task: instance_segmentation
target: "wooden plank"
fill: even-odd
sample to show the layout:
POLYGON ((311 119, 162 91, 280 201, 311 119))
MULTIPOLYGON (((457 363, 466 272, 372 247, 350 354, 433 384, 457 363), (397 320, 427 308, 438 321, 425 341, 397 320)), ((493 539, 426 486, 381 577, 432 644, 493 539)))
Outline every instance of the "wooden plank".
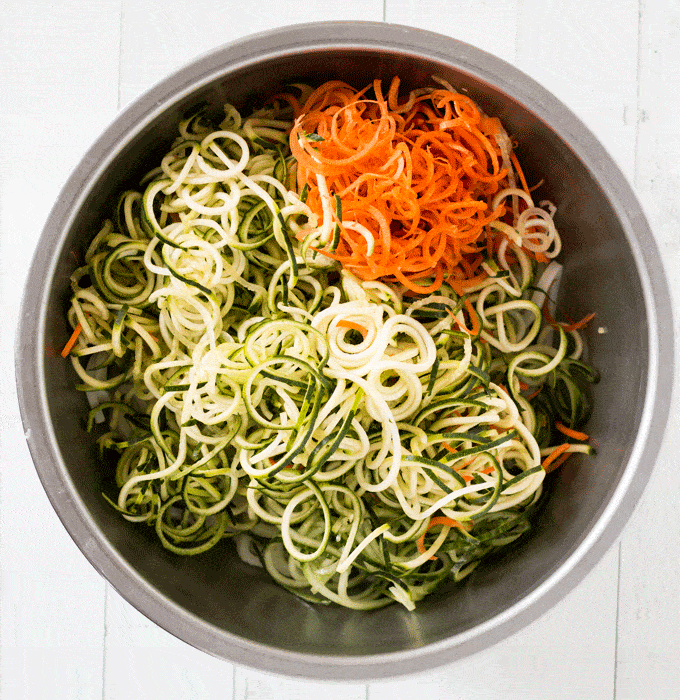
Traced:
POLYGON ((443 0, 389 0, 386 4, 386 18, 388 22, 409 25, 446 35, 473 45, 510 62, 514 62, 520 0, 487 0, 483 2, 472 0, 458 0, 454 3, 443 0))
POLYGON ((210 0, 197 0, 189 4, 176 0, 149 0, 142 2, 123 0, 123 32, 121 62, 121 105, 125 104, 156 82, 196 57, 217 47, 250 34, 301 22, 326 21, 350 19, 372 21, 380 21, 383 17, 383 0, 344 1, 332 0, 322 3, 294 1, 274 4, 257 0, 243 0, 223 7, 210 0))
MULTIPOLYGON (((0 140, 0 268, 6 332, 0 334, 0 360, 10 368, 19 296, 28 262, 44 219, 70 169, 115 112, 118 99, 122 105, 187 60, 225 41, 291 21, 350 17, 380 20, 383 2, 288 3, 284 10, 248 0, 222 10, 207 2, 124 2, 120 92, 117 87, 120 0, 19 3, 3 2, 0 117, 10 138, 0 140)), ((162 632, 111 593, 108 606, 106 687, 102 690, 103 584, 67 537, 42 492, 26 450, 16 409, 12 373, 0 373, 0 418, 2 457, 0 504, 2 587, 0 633, 0 696, 10 698, 127 697, 123 681, 131 672, 140 697, 161 697, 153 678, 170 671, 174 686, 191 697, 200 695, 240 698, 292 697, 341 692, 332 685, 287 681, 214 661, 162 632), (21 516, 26 503, 31 503, 31 528, 21 516), (36 673, 36 658, 46 673, 36 673)), ((635 81, 638 3, 622 0, 608 3, 500 0, 446 2, 386 0, 387 21, 417 25, 463 39, 515 63, 566 102, 600 137, 641 192, 667 262, 677 305, 680 289, 675 197, 680 183, 678 141, 672 105, 680 92, 677 76, 666 68, 678 64, 678 10, 669 3, 643 2, 639 108, 635 81)), ((423 690, 435 697, 531 697, 536 688, 552 699, 574 683, 574 697, 610 698, 617 555, 614 549, 578 589, 540 621, 495 648, 418 680, 370 685, 370 697, 410 697, 423 690), (518 649, 530 659, 524 670, 516 667, 518 649), (601 606, 597 620, 582 613, 601 606), (564 636, 576 628, 578 644, 564 636), (506 689, 493 676, 508 677, 506 689)), ((678 549, 678 517, 667 486, 678 483, 673 470, 680 426, 675 416, 655 476, 622 541, 616 698, 676 698, 679 672, 672 653, 679 646, 678 587, 672 553, 678 549)), ((362 697, 362 686, 350 685, 350 697, 362 697)))
POLYGON ((520 4, 517 34, 516 65, 552 92, 579 116, 607 148, 628 177, 632 179, 633 171, 637 92, 637 30, 638 0, 618 0, 616 4, 583 0, 564 2, 557 0, 528 0, 520 4))
POLYGON ((324 700, 365 700, 367 687, 363 684, 324 683, 320 684, 269 674, 230 664, 197 650, 169 634, 138 612, 109 587, 107 595, 106 638, 106 655, 104 677, 104 697, 108 700, 127 700, 131 697, 148 698, 176 697, 181 698, 199 697, 203 700, 263 700, 276 697, 292 700, 305 700, 322 691, 324 700))
POLYGON ((456 38, 489 52, 511 63, 534 78, 567 104, 589 126, 617 160, 627 175, 632 178, 637 90, 637 65, 636 60, 638 4, 636 0, 618 0, 615 9, 612 3, 593 3, 589 0, 578 0, 566 3, 555 0, 511 0, 488 0, 482 3, 471 0, 460 0, 453 5, 445 0, 389 0, 386 17, 389 22, 408 24, 456 38))
POLYGON ((233 700, 270 700, 277 698, 288 700, 309 700, 320 698, 327 700, 367 700, 367 685, 355 683, 320 683, 287 678, 270 674, 266 674, 241 667, 236 667, 233 700))
MULTIPOLYGON (((104 582, 90 566, 64 532, 55 515, 36 508, 31 517, 41 524, 40 532, 34 534, 40 545, 32 546, 26 543, 27 535, 20 537, 3 526, 4 540, 26 548, 25 556, 32 560, 16 567, 5 566, 0 574, 0 593, 2 654, 0 669, 0 696, 9 700, 43 700, 48 697, 57 700, 89 700, 94 697, 101 697, 103 660, 103 621, 104 582), (48 548, 52 554, 45 558, 56 560, 63 569, 51 568, 38 560, 48 548), (44 538, 45 530, 51 534, 44 538)), ((25 497, 30 498, 39 487, 32 484, 25 491, 25 497)), ((8 498, 3 491, 3 506, 7 506, 8 498)), ((37 492, 33 502, 39 499, 37 492)))
POLYGON ((109 587, 106 598, 106 651, 103 698, 107 700, 128 700, 132 698, 199 698, 203 700, 225 700, 233 697, 233 665, 199 651, 169 634, 141 614, 109 587))
POLYGON ((0 108, 3 136, 0 142, 0 227, 1 292, 3 301, 3 331, 0 335, 0 357, 4 370, 0 375, 0 445, 2 450, 0 528, 0 557, 2 564, 0 695, 6 699, 42 700, 47 697, 63 700, 101 698, 102 685, 105 584, 69 538, 45 496, 30 459, 16 405, 13 366, 14 331, 28 264, 47 214, 69 172, 95 137, 115 112, 117 103, 119 2, 108 0, 93 4, 84 0, 57 5, 47 1, 27 2, 3 2, 3 19, 0 29, 2 98, 0 108))
MULTIPOLYGON (((677 469, 680 446, 680 419, 676 380, 675 397, 665 439, 650 482, 637 509, 622 538, 621 576, 618 637, 617 700, 635 700, 648 697, 658 700, 671 700, 678 697, 680 674, 677 651, 680 647, 680 581, 677 574, 678 552, 680 548, 680 518, 677 505, 680 482, 677 469)), ((674 310, 680 308, 680 241, 677 230, 680 183, 680 139, 677 126, 677 111, 680 93, 680 76, 675 68, 680 60, 680 6, 676 3, 649 2, 641 3, 639 70, 639 99, 636 123, 638 132, 635 172, 635 186, 644 204, 670 280, 674 310)))

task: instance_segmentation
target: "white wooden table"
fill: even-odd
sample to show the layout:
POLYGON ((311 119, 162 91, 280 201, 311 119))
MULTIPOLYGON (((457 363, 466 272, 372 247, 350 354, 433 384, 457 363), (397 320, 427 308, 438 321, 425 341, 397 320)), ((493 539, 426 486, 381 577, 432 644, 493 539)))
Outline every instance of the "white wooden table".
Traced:
POLYGON ((680 3, 674 0, 328 0, 320 4, 307 0, 241 0, 221 3, 215 0, 3 0, 0 4, 0 275, 2 308, 0 394, 1 463, 0 478, 0 696, 5 700, 114 700, 171 698, 236 700, 314 698, 336 699, 563 699, 670 700, 680 698, 680 578, 678 571, 680 544, 679 409, 672 418, 651 483, 621 538, 582 584, 540 620, 494 648, 420 677, 368 684, 317 684, 265 675, 209 657, 165 633, 127 604, 101 579, 71 541, 47 501, 28 454, 16 405, 13 366, 14 332, 25 274, 46 216, 69 172, 118 110, 159 79, 209 49, 249 33, 296 22, 345 18, 411 24, 454 36, 504 58, 546 86, 575 111, 605 144, 630 180, 646 208, 667 268, 676 306, 680 303, 680 3))

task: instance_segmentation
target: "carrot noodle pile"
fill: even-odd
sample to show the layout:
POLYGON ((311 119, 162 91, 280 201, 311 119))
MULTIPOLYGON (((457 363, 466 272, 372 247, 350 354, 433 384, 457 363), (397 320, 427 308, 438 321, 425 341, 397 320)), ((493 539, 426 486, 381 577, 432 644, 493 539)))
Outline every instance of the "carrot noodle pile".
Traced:
POLYGON ((436 292, 445 280, 460 292, 486 277, 483 262, 493 257, 502 243, 512 240, 537 261, 546 262, 560 253, 560 240, 548 210, 534 206, 529 192, 516 186, 525 179, 520 169, 515 174, 511 141, 497 118, 486 117, 469 97, 459 93, 442 80, 440 88, 413 92, 404 103, 398 103, 398 79, 393 79, 387 96, 383 96, 379 80, 374 82, 372 98, 338 81, 329 81, 309 95, 291 133, 291 149, 298 162, 298 185, 308 187, 308 204, 326 223, 318 233, 318 243, 327 255, 341 262, 343 267, 364 280, 387 279, 420 293, 436 292), (341 203, 341 216, 336 217, 337 235, 333 236, 333 197, 341 203))
POLYGON ((584 427, 591 411, 587 388, 598 376, 583 360, 582 329, 591 318, 560 320, 552 299, 561 274, 554 205, 534 202, 502 125, 442 80, 400 98, 397 78, 384 94, 378 81, 360 91, 334 80, 316 89, 298 84, 246 117, 229 104, 219 125, 199 111, 181 122, 176 142, 136 189, 122 193, 115 210, 90 243, 82 265, 74 271, 68 320, 74 332, 64 347, 91 405, 86 429, 97 432, 103 465, 114 464, 111 488, 104 496, 124 519, 153 527, 164 547, 178 554, 198 555, 232 537, 242 560, 264 568, 276 582, 307 601, 371 610, 396 601, 408 608, 448 581, 464 579, 484 558, 528 532, 547 474, 575 452, 591 453, 584 427))

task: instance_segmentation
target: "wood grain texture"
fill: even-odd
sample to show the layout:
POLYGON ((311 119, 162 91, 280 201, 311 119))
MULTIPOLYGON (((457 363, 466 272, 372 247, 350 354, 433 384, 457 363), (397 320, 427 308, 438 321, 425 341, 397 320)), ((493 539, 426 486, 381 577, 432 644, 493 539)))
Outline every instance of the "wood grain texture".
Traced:
POLYGON ((193 648, 161 629, 138 612, 109 587, 106 597, 105 667, 103 674, 103 697, 107 700, 128 700, 132 698, 200 698, 204 700, 222 700, 233 697, 234 671, 233 665, 212 657, 193 648))
POLYGON ((59 190, 87 146, 115 114, 117 107, 119 3, 107 1, 98 3, 4 2, 0 31, 2 93, 0 115, 3 133, 0 143, 0 258, 3 330, 0 334, 0 420, 1 434, 0 505, 1 616, 0 629, 0 698, 38 700, 49 696, 87 700, 101 697, 104 656, 104 583, 69 538, 47 500, 30 459, 16 405, 13 366, 14 331, 26 272, 43 224, 59 190))
POLYGON ((465 40, 518 66, 564 101, 609 149, 642 198, 666 264, 676 308, 680 302, 680 239, 677 235, 680 150, 676 113, 680 102, 680 6, 667 0, 380 0, 331 0, 322 4, 290 0, 285 3, 254 0, 227 3, 169 0, 67 0, 63 2, 4 0, 0 28, 0 125, 0 289, 5 323, 0 338, 0 680, 2 700, 165 698, 169 697, 244 700, 316 698, 351 700, 415 699, 424 695, 437 700, 516 699, 669 700, 679 697, 680 671, 675 652, 680 645, 680 587, 676 571, 680 540, 679 481, 675 465, 680 444, 680 396, 675 395, 673 417, 649 488, 619 542, 579 586, 541 619, 500 644, 470 658, 421 676, 366 685, 311 683, 256 672, 215 659, 179 641, 140 615, 100 578, 70 540, 47 501, 27 451, 16 404, 12 366, 14 333, 26 270, 47 214, 69 173, 90 144, 121 107, 176 68, 216 46, 253 32, 295 22, 349 18, 410 24, 465 40))
POLYGON ((388 0, 386 7, 386 22, 409 25, 446 35, 473 45, 509 62, 514 62, 518 27, 520 0, 487 0, 480 2, 468 0, 388 0))
POLYGON ((609 151, 628 178, 632 180, 637 117, 638 0, 619 0, 615 3, 587 0, 527 0, 521 4, 517 40, 516 65, 551 91, 580 117, 609 151))
POLYGON ((582 700, 612 698, 616 627, 615 614, 617 597, 616 572, 618 552, 613 549, 580 585, 559 604, 528 627, 491 648, 449 666, 411 679, 370 684, 368 700, 419 700, 424 697, 441 700, 582 700), (584 613, 588 610, 597 612, 596 617, 584 613))
MULTIPOLYGON (((619 602, 618 651, 616 682, 618 700, 636 700, 647 696, 657 700, 673 700, 680 695, 680 665, 676 656, 680 641, 680 579, 677 572, 680 535, 678 456, 680 448, 680 397, 676 383, 672 404, 672 415, 653 475, 640 503, 621 539, 621 578, 619 602)), ((677 114, 680 103, 680 76, 676 68, 680 61, 680 8, 677 3, 640 3, 639 95, 634 183, 646 210, 664 261, 674 304, 676 334, 680 304, 680 239, 678 235, 680 178, 680 137, 677 126, 677 114)), ((676 340, 676 375, 680 365, 676 340)))
POLYGON ((381 21, 383 17, 383 0, 368 0, 349 2, 342 0, 330 0, 324 3, 306 2, 263 2, 251 0, 230 3, 228 8, 219 8, 212 0, 196 0, 190 3, 173 0, 147 0, 143 2, 123 0, 123 33, 121 49, 121 106, 125 105, 142 91, 191 60, 217 47, 250 34, 269 30, 281 26, 305 22, 351 19, 367 21, 381 21))

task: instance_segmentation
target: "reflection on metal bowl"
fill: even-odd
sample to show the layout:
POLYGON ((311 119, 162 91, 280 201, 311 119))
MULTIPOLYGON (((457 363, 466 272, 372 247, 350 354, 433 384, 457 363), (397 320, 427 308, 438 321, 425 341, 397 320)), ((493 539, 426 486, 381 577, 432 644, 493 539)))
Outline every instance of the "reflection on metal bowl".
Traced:
POLYGON ((589 572, 623 528, 650 475, 667 418, 672 370, 672 331, 669 295, 654 241, 637 200, 614 162, 582 123, 542 87, 507 63, 459 41, 411 28, 375 23, 340 22, 292 26, 249 37, 210 53, 167 78, 125 109, 90 149, 66 185, 49 218, 35 256, 24 301, 16 354, 20 403, 30 449, 44 487, 64 525, 90 562, 130 603, 162 627, 192 645, 233 662, 289 675, 328 679, 371 679, 422 671, 481 650, 520 629, 555 604, 589 572), (243 564, 228 542, 198 557, 181 558, 166 551, 147 527, 132 527, 101 498, 106 479, 92 437, 82 429, 87 400, 75 389, 71 366, 58 355, 69 333, 65 317, 73 250, 82 251, 112 207, 117 193, 134 183, 169 147, 182 114, 204 101, 218 109, 227 101, 241 107, 256 103, 292 81, 315 83, 335 77, 361 87, 377 77, 387 80, 398 74, 405 89, 425 84, 435 74, 466 91, 490 115, 499 117, 519 143, 518 154, 532 180, 545 179, 544 195, 558 205, 556 220, 563 239, 564 272, 561 291, 575 310, 597 310, 598 323, 608 331, 588 330, 589 357, 603 376, 594 391, 595 411, 588 428, 597 438, 597 455, 573 458, 551 481, 550 494, 531 535, 508 553, 480 567, 462 584, 452 584, 422 602, 412 614, 396 604, 372 613, 306 604, 275 585, 262 570, 243 564))

